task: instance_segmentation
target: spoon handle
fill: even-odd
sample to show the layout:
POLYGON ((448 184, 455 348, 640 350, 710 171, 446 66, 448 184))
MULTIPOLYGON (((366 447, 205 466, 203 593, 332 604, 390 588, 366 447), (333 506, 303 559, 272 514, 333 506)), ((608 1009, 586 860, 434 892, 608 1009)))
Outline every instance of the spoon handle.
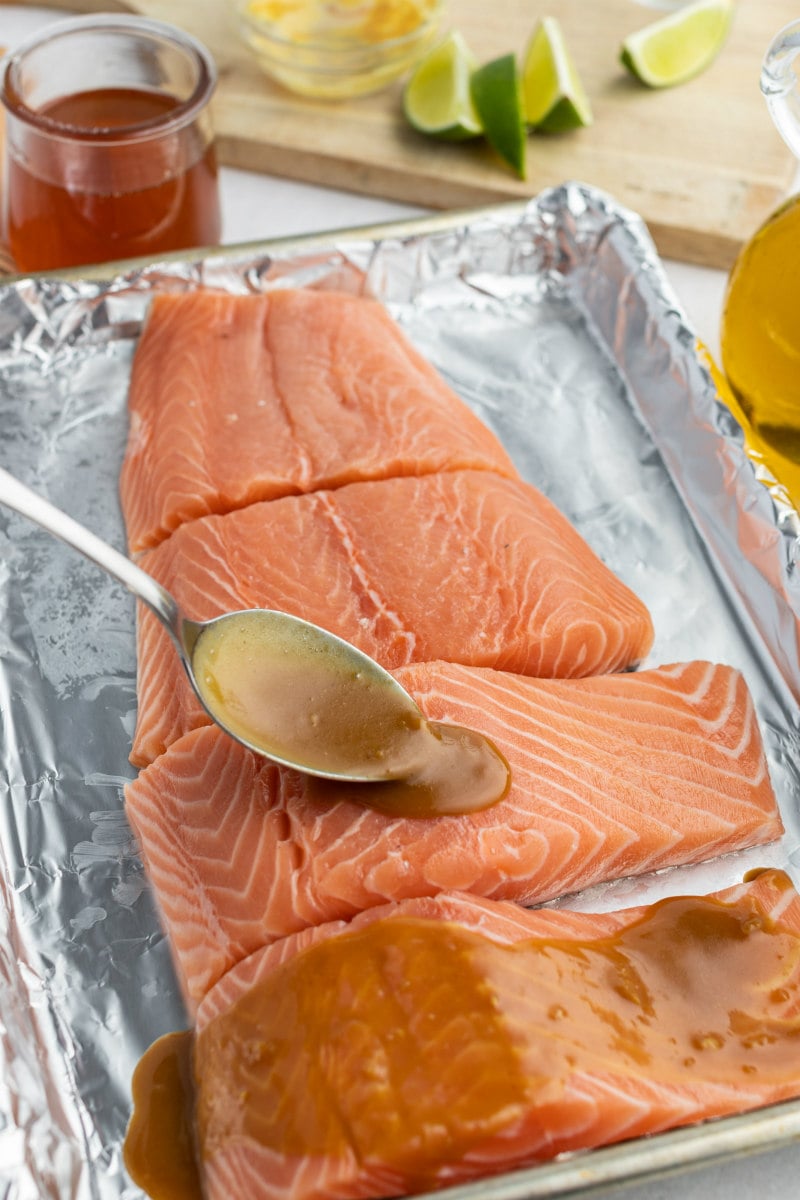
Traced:
POLYGON ((150 576, 129 559, 73 519, 0 468, 0 503, 14 510, 40 526, 82 554, 117 580, 152 609, 155 614, 166 626, 179 647, 181 617, 175 599, 150 576))

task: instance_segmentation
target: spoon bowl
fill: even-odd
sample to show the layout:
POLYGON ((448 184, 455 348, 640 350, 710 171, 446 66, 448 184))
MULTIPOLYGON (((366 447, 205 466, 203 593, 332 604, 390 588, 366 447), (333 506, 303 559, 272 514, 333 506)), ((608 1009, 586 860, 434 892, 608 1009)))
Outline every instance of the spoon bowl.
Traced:
POLYGON ((427 759, 428 743, 420 734, 427 723, 413 700, 389 672, 348 642, 314 624, 284 612, 260 609, 229 613, 203 623, 183 621, 182 645, 192 649, 182 656, 194 688, 207 712, 229 733, 251 749, 285 765, 327 778, 364 782, 399 780, 416 773, 427 759))
POLYGON ((304 773, 330 779, 362 782, 401 779, 418 770, 424 757, 424 740, 418 734, 428 726, 416 703, 387 670, 351 644, 316 625, 281 611, 257 609, 225 614, 204 622, 188 619, 170 593, 131 560, 0 468, 0 503, 21 514, 89 559, 143 601, 166 628, 195 692, 209 717, 237 741, 270 759, 304 773))

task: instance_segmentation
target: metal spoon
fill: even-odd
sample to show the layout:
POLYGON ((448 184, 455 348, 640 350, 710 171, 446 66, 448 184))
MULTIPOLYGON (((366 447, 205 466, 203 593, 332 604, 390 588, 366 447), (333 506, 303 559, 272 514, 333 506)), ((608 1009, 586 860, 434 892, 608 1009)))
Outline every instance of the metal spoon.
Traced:
POLYGON ((416 769, 425 756, 419 737, 429 726, 411 697, 384 668, 346 641, 313 624, 283 612, 261 609, 225 614, 203 623, 186 618, 172 595, 132 561, 0 468, 0 503, 20 513, 88 558, 144 602, 166 628, 201 704, 212 719, 238 741, 266 757, 307 774, 363 782, 405 777, 416 769), (264 650, 266 669, 278 646, 281 669, 278 696, 290 694, 296 685, 313 684, 308 722, 283 720, 282 728, 262 730, 249 737, 206 678, 199 680, 195 671, 209 636, 215 644, 252 634, 264 650), (354 737, 353 724, 361 723, 354 737))

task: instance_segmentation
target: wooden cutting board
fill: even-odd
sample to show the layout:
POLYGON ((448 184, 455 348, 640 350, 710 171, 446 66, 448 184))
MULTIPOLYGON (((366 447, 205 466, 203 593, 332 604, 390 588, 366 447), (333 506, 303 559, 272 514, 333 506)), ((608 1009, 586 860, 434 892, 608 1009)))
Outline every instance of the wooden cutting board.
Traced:
POLYGON ((594 126, 561 136, 531 135, 528 139, 528 179, 520 182, 483 142, 449 146, 420 137, 404 124, 400 109, 401 83, 375 96, 344 102, 325 102, 296 97, 268 80, 237 38, 228 0, 48 0, 48 4, 75 10, 129 9, 179 25, 197 35, 214 53, 221 73, 214 111, 222 163, 437 209, 465 208, 526 197, 570 179, 600 187, 644 218, 663 256, 723 268, 729 267, 739 246, 787 193, 797 166, 771 123, 758 83, 762 57, 774 33, 800 14, 797 0, 739 0, 732 33, 716 62, 703 75, 677 88, 655 92, 642 87, 618 65, 618 47, 626 34, 662 15, 638 0, 548 0, 543 4, 512 0, 449 0, 444 28, 459 27, 482 61, 513 49, 521 52, 539 15, 558 17, 595 109, 594 126))

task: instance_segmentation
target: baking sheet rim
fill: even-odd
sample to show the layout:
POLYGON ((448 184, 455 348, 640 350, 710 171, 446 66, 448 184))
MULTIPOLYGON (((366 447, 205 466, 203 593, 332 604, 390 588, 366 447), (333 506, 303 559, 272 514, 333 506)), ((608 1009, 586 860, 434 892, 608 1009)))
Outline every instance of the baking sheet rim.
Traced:
POLYGON ((492 1200, 539 1200, 600 1195, 612 1185, 642 1183, 674 1174, 711 1167, 732 1159, 774 1151, 800 1141, 800 1100, 793 1100, 739 1114, 718 1118, 657 1134, 645 1135, 614 1145, 575 1153, 564 1158, 432 1193, 444 1200, 477 1200, 488 1192, 492 1200))
MULTIPOLYGON (((348 242, 378 241, 393 238, 405 238, 451 231, 484 219, 521 217, 538 198, 534 196, 527 200, 506 202, 384 222, 329 229, 306 234, 298 234, 175 251, 155 257, 149 256, 110 261, 98 264, 44 271, 16 273, 2 276, 0 285, 5 286, 27 279, 39 280, 50 279, 69 282, 109 283, 118 277, 161 264, 190 264, 201 261, 244 258, 280 252, 282 256, 292 252, 336 246, 348 242)), ((588 186, 576 183, 561 185, 567 188, 588 186)), ((619 211, 630 212, 614 202, 619 211)))
MULTIPOLYGON (((618 1183, 634 1184, 717 1165, 727 1160, 775 1151, 800 1141, 800 1098, 651 1135, 644 1135, 617 1144, 567 1155, 562 1159, 493 1175, 470 1183, 437 1190, 433 1195, 452 1200, 476 1200, 489 1194, 493 1200, 534 1200, 599 1195, 618 1183)), ((77 283, 112 283, 116 278, 159 265, 277 255, 284 259, 294 253, 346 247, 347 243, 401 239, 451 232, 485 220, 514 221, 541 197, 533 196, 526 200, 505 202, 389 221, 173 252, 169 254, 111 261, 95 265, 40 272, 5 275, 0 280, 2 287, 27 279, 49 279, 77 283)), ((643 219, 609 196, 610 208, 638 223, 646 240, 652 241, 643 219)), ((568 188, 586 186, 576 181, 545 190, 552 193, 568 188)), ((682 308, 677 315, 692 332, 691 324, 682 308)), ((652 255, 663 273, 660 255, 652 244, 652 255)), ((665 290, 672 291, 665 277, 665 290)))

